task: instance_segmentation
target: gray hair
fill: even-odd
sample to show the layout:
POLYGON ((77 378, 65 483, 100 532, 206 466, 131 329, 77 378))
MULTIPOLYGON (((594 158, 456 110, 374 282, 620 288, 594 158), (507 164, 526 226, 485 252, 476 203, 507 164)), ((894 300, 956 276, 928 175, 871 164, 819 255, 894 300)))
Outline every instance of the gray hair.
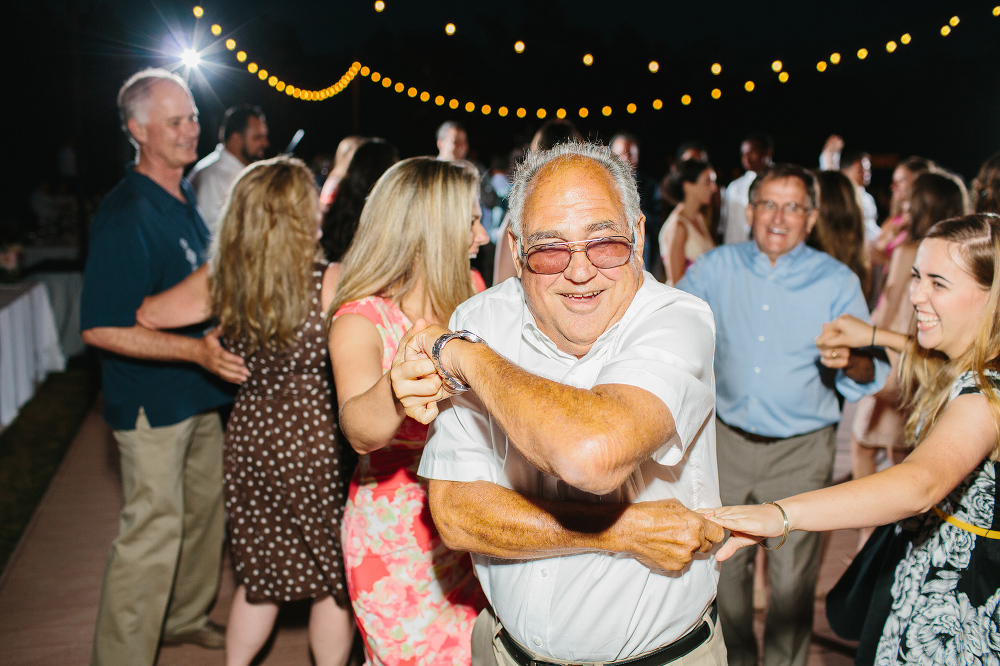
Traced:
MULTIPOLYGON (((609 147, 598 144, 578 141, 570 141, 558 144, 547 150, 532 152, 518 165, 509 197, 510 230, 520 245, 523 229, 523 209, 533 180, 542 168, 551 162, 564 157, 582 157, 598 163, 611 177, 615 184, 632 239, 636 240, 638 236, 638 221, 641 214, 640 199, 635 180, 628 165, 615 155, 609 147)), ((641 257, 641 248, 638 253, 641 257)))
POLYGON ((127 126, 129 121, 135 118, 141 126, 147 124, 149 120, 149 113, 148 104, 151 94, 152 87, 159 81, 167 80, 177 84, 193 99, 191 92, 186 82, 178 75, 162 68, 147 68, 134 74, 127 79, 119 91, 117 101, 123 130, 131 136, 127 126))

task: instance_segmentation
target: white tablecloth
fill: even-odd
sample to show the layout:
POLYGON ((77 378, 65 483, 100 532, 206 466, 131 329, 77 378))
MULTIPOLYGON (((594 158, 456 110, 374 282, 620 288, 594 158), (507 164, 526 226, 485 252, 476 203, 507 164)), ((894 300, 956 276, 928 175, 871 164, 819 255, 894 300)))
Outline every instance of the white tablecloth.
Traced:
POLYGON ((12 285, 0 285, 0 426, 5 426, 13 420, 19 410, 32 396, 37 385, 43 380, 49 371, 61 371, 65 369, 65 358, 61 352, 52 309, 47 290, 43 284, 26 282, 12 285))

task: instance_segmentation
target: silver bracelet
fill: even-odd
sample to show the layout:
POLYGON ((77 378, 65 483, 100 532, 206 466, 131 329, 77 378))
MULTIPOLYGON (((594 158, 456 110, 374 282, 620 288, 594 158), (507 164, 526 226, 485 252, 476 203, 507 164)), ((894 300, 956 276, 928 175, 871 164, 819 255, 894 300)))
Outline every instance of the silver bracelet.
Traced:
POLYGON ((443 348, 448 342, 454 339, 462 339, 474 343, 484 343, 485 341, 477 335, 467 330, 463 330, 442 335, 433 343, 431 356, 435 367, 442 379, 448 388, 455 392, 461 392, 469 390, 470 386, 459 380, 444 369, 441 363, 440 355, 443 348))
POLYGON ((783 521, 783 533, 780 541, 777 546, 771 547, 765 546, 762 540, 760 545, 766 550, 772 551, 778 549, 785 543, 789 533, 789 523, 787 515, 783 508, 775 502, 764 502, 763 505, 772 505, 778 508, 782 515, 783 521))

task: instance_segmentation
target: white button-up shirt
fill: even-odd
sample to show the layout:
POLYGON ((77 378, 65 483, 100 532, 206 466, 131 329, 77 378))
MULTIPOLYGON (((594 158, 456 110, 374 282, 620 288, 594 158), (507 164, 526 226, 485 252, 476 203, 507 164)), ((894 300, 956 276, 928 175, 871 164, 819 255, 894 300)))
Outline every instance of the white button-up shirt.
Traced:
MULTIPOLYGON (((661 399, 673 415, 678 433, 635 470, 623 486, 606 496, 592 495, 542 472, 526 461, 472 392, 460 394, 444 404, 431 430, 418 473, 427 478, 461 482, 488 481, 535 498, 592 502, 632 502, 676 498, 689 508, 719 506, 719 495, 714 420, 715 391, 713 365, 715 332, 712 312, 702 300, 657 282, 648 274, 622 319, 604 333, 582 359, 564 353, 539 329, 525 303, 520 279, 510 279, 459 306, 450 322, 452 330, 467 329, 483 337, 498 353, 533 373, 564 384, 587 389, 603 384, 627 384, 647 390, 661 399)), ((629 658, 673 642, 697 625, 716 594, 719 567, 712 554, 699 554, 682 572, 656 573, 627 555, 616 553, 583 553, 535 560, 508 560, 473 554, 476 573, 496 614, 515 641, 544 657, 573 661, 605 661, 629 658)))
POLYGON ((188 176, 197 197, 197 206, 213 238, 221 223, 219 217, 232 185, 245 166, 237 157, 225 149, 224 144, 217 144, 216 149, 197 163, 188 176))
POLYGON ((722 200, 721 219, 721 226, 723 234, 723 243, 728 244, 745 242, 751 238, 751 230, 746 213, 746 208, 749 202, 749 189, 756 177, 756 173, 748 170, 741 176, 730 183, 725 190, 722 200))

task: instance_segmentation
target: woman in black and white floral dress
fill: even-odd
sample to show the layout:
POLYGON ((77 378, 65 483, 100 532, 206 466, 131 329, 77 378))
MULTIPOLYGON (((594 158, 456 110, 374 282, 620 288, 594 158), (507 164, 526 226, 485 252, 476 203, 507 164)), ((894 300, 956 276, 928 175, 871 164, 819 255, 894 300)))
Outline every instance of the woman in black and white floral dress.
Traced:
POLYGON ((982 214, 947 220, 934 226, 921 243, 913 268, 910 297, 916 311, 916 338, 878 329, 846 315, 826 326, 817 341, 823 365, 841 368, 851 363, 852 349, 876 344, 904 351, 901 379, 911 411, 906 434, 916 447, 902 463, 872 476, 761 506, 722 507, 708 514, 735 534, 716 555, 721 560, 761 537, 780 537, 792 529, 818 531, 881 525, 897 521, 894 535, 903 559, 884 568, 867 614, 857 657, 858 664, 1000 665, 1000 519, 997 515, 996 468, 1000 450, 1000 216, 982 214))

